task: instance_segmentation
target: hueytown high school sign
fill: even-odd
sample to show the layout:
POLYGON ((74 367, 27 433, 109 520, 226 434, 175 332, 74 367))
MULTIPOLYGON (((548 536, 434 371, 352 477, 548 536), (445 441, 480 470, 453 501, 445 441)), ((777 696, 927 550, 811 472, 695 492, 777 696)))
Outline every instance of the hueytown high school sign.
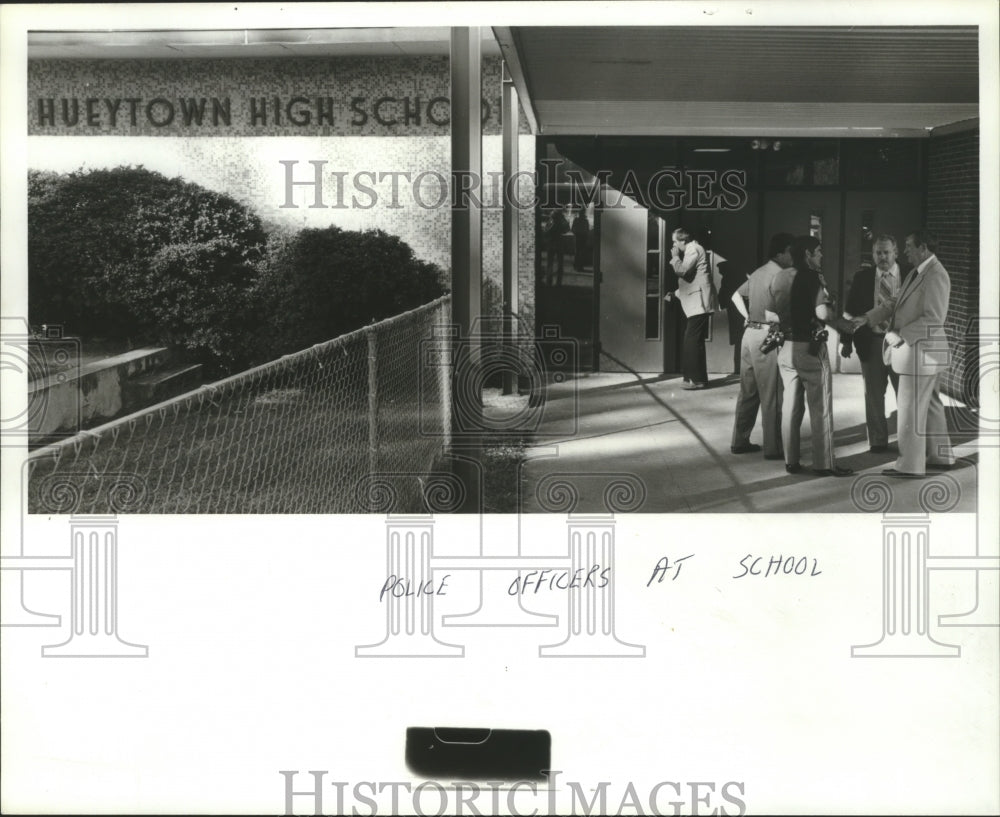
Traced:
MULTIPOLYGON (((29 60, 29 133, 33 135, 92 135, 263 136, 274 135, 375 136, 448 135, 450 120, 448 60, 441 57, 407 58, 321 58, 129 60, 29 60)), ((483 65, 482 120, 485 134, 500 134, 500 59, 486 58, 483 65)))

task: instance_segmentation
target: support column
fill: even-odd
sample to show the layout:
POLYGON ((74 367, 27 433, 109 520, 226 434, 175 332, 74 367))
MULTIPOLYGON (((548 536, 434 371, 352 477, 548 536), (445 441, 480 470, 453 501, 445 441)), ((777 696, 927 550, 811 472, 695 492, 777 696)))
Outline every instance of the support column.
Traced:
POLYGON ((621 641, 615 633, 615 587, 616 581, 614 561, 615 535, 614 514, 570 515, 567 520, 570 555, 570 579, 580 575, 581 586, 567 590, 568 635, 560 644, 539 647, 539 657, 645 657, 645 647, 621 641))
MULTIPOLYGON (((481 52, 480 28, 476 27, 454 27, 450 35, 452 232, 451 251, 452 273, 452 315, 459 332, 454 358, 452 400, 452 442, 455 447, 460 447, 465 459, 481 460, 482 405, 479 340, 471 335, 481 311, 482 261, 482 221, 481 52)), ((456 459, 456 473, 466 486, 464 513, 481 513, 482 503, 475 466, 462 459, 456 459)))
MULTIPOLYGON (((517 330, 517 316, 519 309, 519 211, 516 206, 517 194, 515 178, 519 168, 519 107, 517 91, 504 62, 503 66, 502 105, 502 131, 503 155, 502 178, 503 247, 503 277, 502 281, 504 344, 507 360, 515 359, 514 346, 518 343, 517 330)), ((517 372, 507 368, 503 374, 503 394, 508 395, 518 392, 517 372)))
POLYGON ((386 559, 387 577, 394 576, 408 585, 409 595, 394 595, 391 590, 386 592, 382 602, 386 607, 386 637, 375 645, 356 646, 355 657, 463 657, 465 647, 439 642, 434 634, 433 594, 420 592, 432 578, 431 561, 434 521, 432 515, 405 515, 397 516, 390 514, 386 520, 387 554, 386 559))
POLYGON ((71 554, 71 630, 69 639, 62 644, 42 647, 42 655, 46 657, 147 657, 149 647, 127 643, 118 636, 117 521, 116 515, 100 516, 73 516, 70 520, 71 554))
POLYGON ((929 633, 928 560, 930 518, 928 514, 902 514, 886 513, 883 518, 882 637, 874 644, 852 647, 852 657, 959 657, 960 646, 942 644, 933 639, 929 633))

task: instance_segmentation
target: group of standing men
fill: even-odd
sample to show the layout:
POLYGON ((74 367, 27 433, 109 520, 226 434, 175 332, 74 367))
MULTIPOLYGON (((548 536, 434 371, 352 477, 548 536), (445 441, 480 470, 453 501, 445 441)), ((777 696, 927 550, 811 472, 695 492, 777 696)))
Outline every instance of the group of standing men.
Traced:
POLYGON ((852 345, 860 358, 865 389, 866 417, 870 450, 878 454, 890 450, 884 398, 890 381, 897 395, 899 456, 894 466, 882 472, 891 477, 923 478, 927 468, 951 468, 954 462, 937 380, 948 367, 948 346, 943 327, 948 308, 951 280, 935 254, 936 239, 920 229, 906 237, 904 253, 913 269, 903 282, 897 262, 897 243, 891 235, 879 235, 873 242, 874 269, 862 269, 853 278, 842 318, 836 314, 836 302, 822 275, 822 250, 819 238, 781 233, 771 239, 768 262, 753 272, 731 300, 747 321, 741 348, 740 386, 731 445, 732 454, 758 453, 762 447, 749 441, 759 411, 762 417, 764 458, 784 461, 788 473, 800 472, 800 426, 808 404, 812 442, 812 472, 821 476, 847 476, 854 472, 835 463, 832 408, 832 372, 827 349, 825 326, 836 328, 844 340, 842 354, 849 357, 852 345))

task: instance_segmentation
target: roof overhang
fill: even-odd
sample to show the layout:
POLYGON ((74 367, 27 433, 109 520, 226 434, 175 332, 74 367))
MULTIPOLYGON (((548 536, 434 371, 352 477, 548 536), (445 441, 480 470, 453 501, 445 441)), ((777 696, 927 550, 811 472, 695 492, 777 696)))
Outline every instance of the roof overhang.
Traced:
POLYGON ((869 27, 584 26, 576 27, 528 26, 493 30, 535 132, 551 135, 586 134, 881 137, 926 136, 933 129, 979 116, 979 32, 977 26, 869 27))
MULTIPOLYGON (((383 57, 449 56, 450 28, 442 26, 422 27, 294 28, 174 30, 56 31, 32 31, 28 33, 28 57, 32 59, 160 59, 372 56, 383 57)), ((481 28, 483 55, 499 55, 499 50, 489 27, 481 28)))

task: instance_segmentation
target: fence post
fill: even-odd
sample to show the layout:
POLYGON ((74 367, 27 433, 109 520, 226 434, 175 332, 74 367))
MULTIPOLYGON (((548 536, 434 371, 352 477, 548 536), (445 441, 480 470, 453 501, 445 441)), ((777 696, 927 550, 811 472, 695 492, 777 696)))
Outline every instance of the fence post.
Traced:
POLYGON ((378 435, 378 418, 379 406, 377 382, 378 353, 377 348, 377 337, 376 330, 370 326, 367 331, 368 365, 368 469, 369 476, 377 473, 378 467, 379 440, 378 435))

